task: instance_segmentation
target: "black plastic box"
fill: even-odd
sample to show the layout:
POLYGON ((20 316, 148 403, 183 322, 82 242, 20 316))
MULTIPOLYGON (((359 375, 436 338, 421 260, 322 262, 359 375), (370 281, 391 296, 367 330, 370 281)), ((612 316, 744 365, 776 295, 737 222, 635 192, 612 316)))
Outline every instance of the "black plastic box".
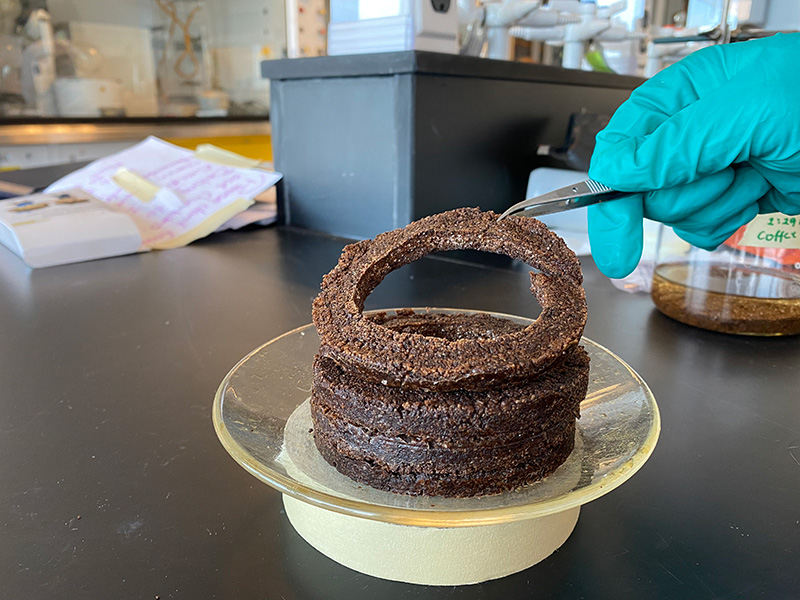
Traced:
POLYGON ((408 52, 263 61, 262 76, 271 79, 271 121, 275 169, 285 174, 279 197, 279 214, 283 223, 352 238, 364 238, 405 225, 417 218, 457 207, 473 206, 500 211, 524 198, 529 172, 537 166, 554 166, 551 158, 536 156, 539 144, 562 145, 571 114, 584 110, 609 115, 643 79, 446 54, 412 51, 408 52))

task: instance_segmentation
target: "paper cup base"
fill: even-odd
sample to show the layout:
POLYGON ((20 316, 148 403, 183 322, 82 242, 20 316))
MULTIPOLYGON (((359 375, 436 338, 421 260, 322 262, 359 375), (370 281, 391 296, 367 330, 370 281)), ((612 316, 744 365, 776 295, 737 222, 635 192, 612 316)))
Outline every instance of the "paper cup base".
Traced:
POLYGON ((311 505, 288 495, 282 497, 288 518, 295 530, 313 547, 336 562, 362 573, 384 579, 416 584, 440 586, 468 585, 499 578, 524 570, 548 557, 565 542, 575 527, 580 511, 578 507, 547 516, 507 523, 469 527, 442 528, 399 525, 346 515, 311 505))

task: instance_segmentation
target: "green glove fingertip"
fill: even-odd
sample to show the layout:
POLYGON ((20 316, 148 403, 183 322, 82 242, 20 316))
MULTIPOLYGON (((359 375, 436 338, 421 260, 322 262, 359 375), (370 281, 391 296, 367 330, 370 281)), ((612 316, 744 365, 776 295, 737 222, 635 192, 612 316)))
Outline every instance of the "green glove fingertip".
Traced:
POLYGON ((592 254, 596 264, 602 273, 611 278, 622 278, 633 272, 641 258, 643 247, 643 198, 641 194, 588 207, 588 215, 589 235, 592 254))

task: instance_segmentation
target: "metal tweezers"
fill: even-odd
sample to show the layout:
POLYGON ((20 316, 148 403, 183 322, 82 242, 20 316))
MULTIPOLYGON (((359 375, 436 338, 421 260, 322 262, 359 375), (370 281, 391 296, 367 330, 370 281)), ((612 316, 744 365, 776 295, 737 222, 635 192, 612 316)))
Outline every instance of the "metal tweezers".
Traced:
POLYGON ((584 181, 564 187, 537 197, 527 199, 512 206, 501 215, 498 221, 510 215, 518 215, 532 217, 569 210, 623 197, 630 193, 616 191, 594 180, 588 179, 584 181))

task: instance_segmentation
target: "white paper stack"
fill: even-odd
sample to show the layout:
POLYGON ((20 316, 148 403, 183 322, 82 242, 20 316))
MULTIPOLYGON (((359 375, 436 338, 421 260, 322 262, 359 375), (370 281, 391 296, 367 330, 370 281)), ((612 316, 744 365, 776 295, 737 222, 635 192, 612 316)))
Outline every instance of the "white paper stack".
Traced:
POLYGON ((261 163, 211 146, 199 146, 196 151, 184 149, 151 137, 137 145, 89 164, 52 184, 45 193, 0 200, 0 244, 5 245, 32 267, 44 267, 157 249, 166 249, 184 246, 215 231, 239 228, 252 223, 268 224, 276 219, 276 197, 274 184, 282 177, 261 163))
POLYGON ((131 219, 81 190, 73 189, 53 194, 37 194, 0 201, 0 243, 9 248, 31 267, 38 268, 134 253, 142 249, 142 240, 138 229, 131 219))

